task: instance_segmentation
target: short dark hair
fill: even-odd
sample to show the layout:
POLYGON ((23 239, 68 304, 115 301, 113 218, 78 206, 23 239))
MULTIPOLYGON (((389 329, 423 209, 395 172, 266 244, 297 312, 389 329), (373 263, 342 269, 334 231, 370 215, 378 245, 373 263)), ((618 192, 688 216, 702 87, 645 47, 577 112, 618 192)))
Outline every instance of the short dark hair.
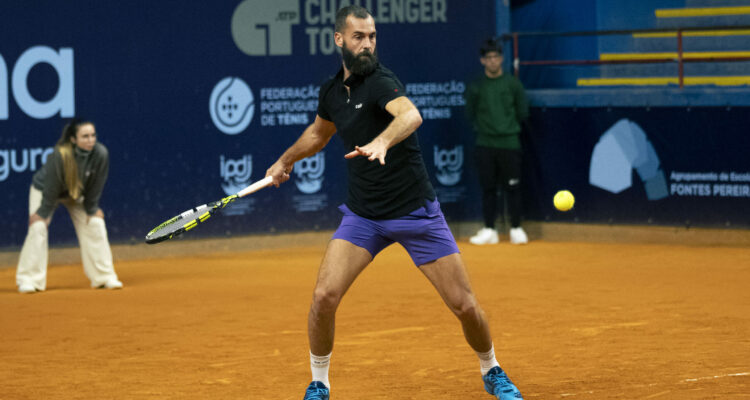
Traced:
POLYGON ((337 11, 335 22, 335 32, 342 33, 346 26, 346 20, 349 15, 352 15, 357 18, 361 19, 365 19, 371 16, 367 9, 358 5, 351 5, 342 8, 337 11))
POLYGON ((485 41, 480 48, 480 54, 483 58, 488 52, 496 52, 501 55, 503 54, 502 45, 497 38, 490 38, 485 41))

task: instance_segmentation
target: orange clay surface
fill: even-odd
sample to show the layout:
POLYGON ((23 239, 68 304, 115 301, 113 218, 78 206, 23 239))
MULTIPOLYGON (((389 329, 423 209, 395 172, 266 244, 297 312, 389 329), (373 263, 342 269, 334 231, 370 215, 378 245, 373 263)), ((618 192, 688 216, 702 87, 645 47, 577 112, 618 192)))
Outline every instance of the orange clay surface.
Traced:
MULTIPOLYGON (((79 265, 52 266, 49 271, 47 292, 29 295, 16 293, 13 267, 0 268, 0 399, 300 399, 310 379, 306 327, 307 313, 323 247, 298 247, 185 257, 121 261, 115 266, 126 288, 118 291, 92 290, 79 265)), ((489 319, 499 361, 527 399, 750 399, 750 252, 747 248, 620 244, 566 243, 537 241, 518 248, 505 243, 481 248, 459 242, 476 294, 489 319)), ((401 247, 395 244, 379 255, 354 284, 339 308, 331 373, 332 399, 491 399, 482 386, 476 356, 464 341, 459 324, 401 247)))

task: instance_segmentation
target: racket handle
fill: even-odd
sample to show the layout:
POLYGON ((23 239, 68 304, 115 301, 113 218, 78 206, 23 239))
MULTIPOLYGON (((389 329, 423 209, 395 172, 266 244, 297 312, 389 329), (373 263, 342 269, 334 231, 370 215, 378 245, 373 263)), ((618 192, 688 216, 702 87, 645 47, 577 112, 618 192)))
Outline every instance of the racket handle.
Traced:
POLYGON ((239 197, 243 197, 271 185, 273 182, 273 176, 268 176, 263 179, 256 182, 248 186, 236 194, 239 197))

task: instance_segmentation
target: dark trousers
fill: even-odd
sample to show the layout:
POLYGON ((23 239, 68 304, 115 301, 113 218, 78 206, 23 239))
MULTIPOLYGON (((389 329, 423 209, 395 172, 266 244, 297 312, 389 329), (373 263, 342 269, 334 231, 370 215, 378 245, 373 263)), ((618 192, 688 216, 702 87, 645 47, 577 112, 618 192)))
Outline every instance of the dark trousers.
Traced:
POLYGON ((519 227, 521 220, 522 197, 520 185, 521 171, 521 151, 477 146, 476 151, 476 159, 480 184, 482 192, 482 208, 485 227, 494 228, 497 215, 498 189, 502 188, 506 194, 511 223, 511 227, 519 227))

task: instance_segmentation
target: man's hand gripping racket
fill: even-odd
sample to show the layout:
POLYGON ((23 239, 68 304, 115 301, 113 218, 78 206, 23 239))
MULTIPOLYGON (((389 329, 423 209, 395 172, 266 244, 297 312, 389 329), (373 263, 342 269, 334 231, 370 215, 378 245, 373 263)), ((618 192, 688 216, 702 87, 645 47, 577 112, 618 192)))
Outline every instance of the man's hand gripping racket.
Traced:
POLYGON ((224 198, 220 200, 198 206, 188 210, 170 219, 154 228, 146 235, 145 240, 147 244, 155 244, 175 237, 195 227, 204 222, 215 213, 228 206, 237 199, 253 193, 270 185, 273 183, 273 176, 268 176, 252 184, 235 194, 224 198))

